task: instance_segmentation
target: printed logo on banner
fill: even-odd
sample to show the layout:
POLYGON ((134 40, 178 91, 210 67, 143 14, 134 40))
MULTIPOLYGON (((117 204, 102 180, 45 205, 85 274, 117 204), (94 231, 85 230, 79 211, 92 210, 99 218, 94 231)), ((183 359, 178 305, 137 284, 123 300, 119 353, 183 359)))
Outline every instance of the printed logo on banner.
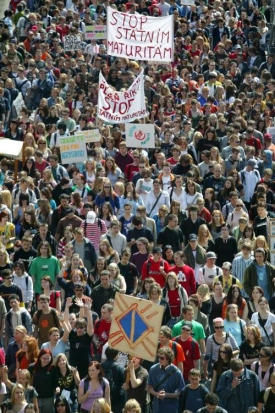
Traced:
POLYGON ((155 132, 154 125, 150 124, 126 124, 125 127, 126 137, 126 141, 127 147, 136 147, 151 148, 155 148, 155 132))
POLYGON ((117 11, 110 7, 107 7, 107 52, 109 55, 139 60, 164 61, 169 62, 173 61, 174 55, 174 24, 172 15, 164 17, 155 17, 133 14, 122 13, 117 11))
POLYGON ((64 36, 64 50, 67 51, 73 51, 81 49, 81 47, 82 39, 80 35, 67 35, 69 36, 64 36))
POLYGON ((126 92, 118 92, 109 86, 102 74, 100 72, 99 81, 98 104, 98 111, 97 113, 99 118, 112 123, 129 123, 136 119, 144 118, 147 114, 144 95, 144 89, 143 72, 141 72, 126 92))
POLYGON ((93 40, 106 39, 107 37, 107 26, 105 25, 92 25, 90 26, 85 26, 85 39, 88 40, 93 40))

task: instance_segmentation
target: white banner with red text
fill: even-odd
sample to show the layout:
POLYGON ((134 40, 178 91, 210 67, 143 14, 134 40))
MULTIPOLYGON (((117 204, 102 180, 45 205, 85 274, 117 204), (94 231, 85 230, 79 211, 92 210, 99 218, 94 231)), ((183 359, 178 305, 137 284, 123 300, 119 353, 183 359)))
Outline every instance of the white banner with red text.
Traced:
POLYGON ((121 13, 108 6, 107 17, 107 52, 109 55, 139 60, 162 61, 169 62, 173 61, 174 55, 174 30, 173 15, 162 17, 154 17, 136 14, 121 13))
POLYGON ((144 95, 144 89, 143 70, 137 77, 127 91, 122 92, 118 92, 108 85, 108 84, 101 72, 99 78, 98 106, 98 110, 97 114, 100 119, 110 123, 129 123, 134 120, 144 118, 147 114, 144 95))

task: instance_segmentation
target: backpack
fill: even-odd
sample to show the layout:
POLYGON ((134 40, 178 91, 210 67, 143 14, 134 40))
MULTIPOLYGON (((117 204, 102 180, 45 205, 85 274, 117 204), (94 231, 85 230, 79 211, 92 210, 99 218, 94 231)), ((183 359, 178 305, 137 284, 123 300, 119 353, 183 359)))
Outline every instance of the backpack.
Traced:
MULTIPOLYGON (((55 309, 51 308, 50 314, 53 315, 55 322, 58 327, 59 323, 59 322, 55 309)), ((41 317, 42 313, 42 309, 38 309, 40 310, 37 310, 37 325, 38 325, 40 317, 41 317)))
MULTIPOLYGON (((258 377, 259 367, 259 362, 256 362, 255 367, 255 373, 258 377)), ((271 375, 274 371, 274 366, 271 366, 269 370, 269 377, 268 381, 270 381, 270 377, 271 375)), ((268 394, 266 397, 267 400, 268 396, 268 394)), ((265 393, 264 396, 265 398, 265 393)))
POLYGON ((16 77, 15 79, 15 83, 16 87, 20 93, 21 91, 22 93, 22 88, 24 85, 25 84, 28 82, 28 79, 24 80, 21 84, 18 85, 17 80, 16 82, 16 77))
MULTIPOLYGON (((243 171, 240 172, 241 177, 241 181, 244 185, 246 180, 245 176, 245 172, 243 171)), ((253 171, 256 176, 257 176, 257 170, 255 170, 253 171)))
MULTIPOLYGON (((185 405, 187 398, 187 396, 190 390, 190 384, 187 384, 183 390, 182 393, 182 397, 181 399, 182 405, 185 405)), ((202 384, 199 385, 200 395, 201 397, 204 404, 205 397, 208 392, 207 388, 202 384)))
MULTIPOLYGON (((232 279, 232 284, 231 285, 238 283, 237 282, 237 278, 233 276, 232 279)), ((220 281, 223 286, 222 280, 222 277, 224 276, 219 276, 218 280, 220 281)))
MULTIPOLYGON (((96 219, 98 226, 102 232, 102 220, 98 218, 96 218, 96 219)), ((84 220, 84 237, 86 237, 87 225, 87 220, 84 220)))
MULTIPOLYGON (((175 357, 176 360, 177 358, 177 353, 178 355, 177 351, 177 347, 176 343, 177 345, 176 341, 172 341, 172 349, 174 353, 175 357)), ((161 348, 160 347, 160 342, 158 343, 158 347, 157 349, 161 348)))
MULTIPOLYGON (((149 272, 151 264, 150 260, 148 260, 147 265, 147 276, 149 276, 149 272)), ((160 264, 160 266, 164 266, 164 261, 165 260, 161 259, 160 264)))
MULTIPOLYGON (((89 381, 91 380, 87 379, 84 379, 84 394, 88 391, 89 385, 89 381)), ((105 394, 106 384, 104 380, 104 377, 101 383, 100 383, 102 387, 103 391, 103 398, 105 394)), ((111 389, 111 384, 110 387, 111 389)))
MULTIPOLYGON (((193 357, 196 344, 197 344, 196 340, 192 338, 191 345, 191 358, 193 357)), ((178 336, 174 338, 174 341, 178 343, 179 343, 180 339, 179 341, 180 336, 178 336)))
MULTIPOLYGON (((219 267, 216 266, 216 276, 220 275, 219 274, 219 267)), ((202 267, 202 271, 204 277, 205 275, 205 267, 206 266, 202 267)))

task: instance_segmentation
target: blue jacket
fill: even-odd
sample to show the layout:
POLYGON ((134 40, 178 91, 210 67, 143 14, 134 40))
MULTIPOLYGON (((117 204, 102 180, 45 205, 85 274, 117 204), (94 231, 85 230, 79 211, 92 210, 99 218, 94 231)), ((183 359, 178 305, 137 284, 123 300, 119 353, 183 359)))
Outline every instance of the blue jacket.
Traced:
POLYGON ((232 370, 228 370, 221 375, 216 392, 220 399, 220 406, 222 407, 230 413, 247 413, 248 407, 257 405, 260 388, 260 384, 258 376, 252 371, 244 367, 244 380, 239 383, 233 390, 232 386, 233 376, 232 370))

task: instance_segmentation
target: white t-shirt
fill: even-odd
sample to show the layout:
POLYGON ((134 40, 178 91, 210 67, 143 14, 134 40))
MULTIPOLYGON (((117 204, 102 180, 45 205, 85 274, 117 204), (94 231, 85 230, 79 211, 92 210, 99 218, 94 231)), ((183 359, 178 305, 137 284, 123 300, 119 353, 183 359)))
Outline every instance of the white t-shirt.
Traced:
POLYGON ((206 265, 199 269, 199 278, 198 283, 200 284, 204 284, 205 282, 208 286, 212 286, 214 279, 216 276, 220 276, 223 274, 221 268, 220 268, 215 265, 213 266, 215 267, 209 267, 206 265))

